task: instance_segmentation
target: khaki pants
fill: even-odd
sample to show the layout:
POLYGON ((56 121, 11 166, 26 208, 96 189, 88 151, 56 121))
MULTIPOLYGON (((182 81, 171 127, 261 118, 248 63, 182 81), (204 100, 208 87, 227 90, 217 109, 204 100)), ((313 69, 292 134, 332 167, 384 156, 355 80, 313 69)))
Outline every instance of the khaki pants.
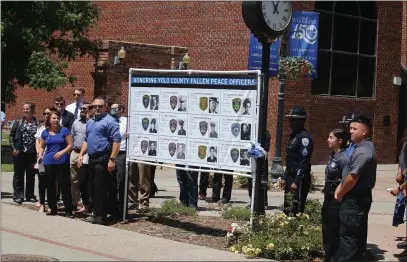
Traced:
POLYGON ((80 185, 79 178, 80 180, 79 174, 80 176, 79 167, 77 166, 78 162, 78 156, 79 154, 74 151, 72 151, 70 157, 70 164, 71 184, 72 204, 72 205, 76 207, 80 199, 80 185))
POLYGON ((136 203, 139 202, 141 208, 149 207, 149 202, 151 187, 151 167, 153 166, 137 163, 132 163, 130 167, 129 178, 129 188, 128 193, 130 200, 136 203), (140 198, 138 198, 138 191, 140 191, 140 198), (139 187, 139 182, 140 184, 140 190, 139 187))

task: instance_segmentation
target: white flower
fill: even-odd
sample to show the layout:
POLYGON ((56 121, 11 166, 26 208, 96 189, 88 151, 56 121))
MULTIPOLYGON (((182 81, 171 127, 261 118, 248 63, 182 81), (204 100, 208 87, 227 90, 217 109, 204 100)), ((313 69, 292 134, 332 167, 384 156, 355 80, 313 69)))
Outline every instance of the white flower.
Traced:
POLYGON ((267 247, 269 249, 274 249, 274 244, 273 243, 269 243, 267 247))

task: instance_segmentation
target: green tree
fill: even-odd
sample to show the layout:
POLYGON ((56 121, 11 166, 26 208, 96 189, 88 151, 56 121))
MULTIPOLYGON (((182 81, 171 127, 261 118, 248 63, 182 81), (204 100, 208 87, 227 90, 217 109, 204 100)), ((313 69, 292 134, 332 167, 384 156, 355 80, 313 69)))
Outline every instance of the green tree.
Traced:
POLYGON ((64 71, 68 66, 67 62, 85 54, 96 56, 98 41, 89 39, 88 34, 90 28, 98 21, 98 9, 94 3, 85 1, 32 1, 28 2, 22 1, 1 1, 1 56, 2 68, 1 73, 2 95, 2 101, 9 103, 15 101, 14 91, 19 87, 27 84, 31 87, 43 89, 50 91, 69 82, 73 84, 76 78, 72 75, 67 75, 64 71))

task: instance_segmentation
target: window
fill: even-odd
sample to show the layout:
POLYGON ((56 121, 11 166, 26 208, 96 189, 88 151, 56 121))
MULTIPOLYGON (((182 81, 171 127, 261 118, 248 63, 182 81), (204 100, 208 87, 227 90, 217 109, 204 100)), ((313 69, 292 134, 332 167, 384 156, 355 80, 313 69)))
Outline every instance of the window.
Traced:
POLYGON ((312 84, 312 94, 334 95, 341 96, 364 97, 373 97, 375 84, 376 58, 376 45, 377 23, 376 2, 368 1, 357 1, 353 2, 341 1, 336 2, 322 1, 315 1, 315 10, 320 13, 319 22, 319 41, 317 78, 313 79, 312 84))

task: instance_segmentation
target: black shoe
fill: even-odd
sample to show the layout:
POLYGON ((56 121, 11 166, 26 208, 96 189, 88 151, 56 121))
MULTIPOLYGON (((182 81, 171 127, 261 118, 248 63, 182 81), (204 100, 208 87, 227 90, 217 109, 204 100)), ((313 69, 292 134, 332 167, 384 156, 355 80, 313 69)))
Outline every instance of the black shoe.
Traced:
POLYGON ((39 201, 37 199, 36 196, 33 196, 31 197, 26 197, 26 202, 30 202, 35 203, 39 201))
POLYGON ((68 218, 74 218, 74 215, 71 213, 65 213, 64 216, 68 218))
POLYGON ((205 201, 209 203, 216 203, 220 200, 216 200, 212 198, 207 198, 205 201))
POLYGON ((21 205, 23 202, 23 200, 21 199, 13 199, 14 202, 21 205))
POLYGON ((92 217, 91 221, 89 221, 93 224, 104 225, 106 225, 105 219, 104 221, 102 218, 98 217, 92 217))
POLYGON ((138 208, 138 204, 136 203, 129 202, 128 205, 128 210, 137 210, 138 208))
POLYGON ((230 200, 225 198, 222 198, 221 201, 222 204, 226 204, 230 203, 230 200))
POLYGON ((82 221, 91 223, 93 221, 93 217, 94 217, 91 213, 91 215, 83 219, 82 220, 82 221))

